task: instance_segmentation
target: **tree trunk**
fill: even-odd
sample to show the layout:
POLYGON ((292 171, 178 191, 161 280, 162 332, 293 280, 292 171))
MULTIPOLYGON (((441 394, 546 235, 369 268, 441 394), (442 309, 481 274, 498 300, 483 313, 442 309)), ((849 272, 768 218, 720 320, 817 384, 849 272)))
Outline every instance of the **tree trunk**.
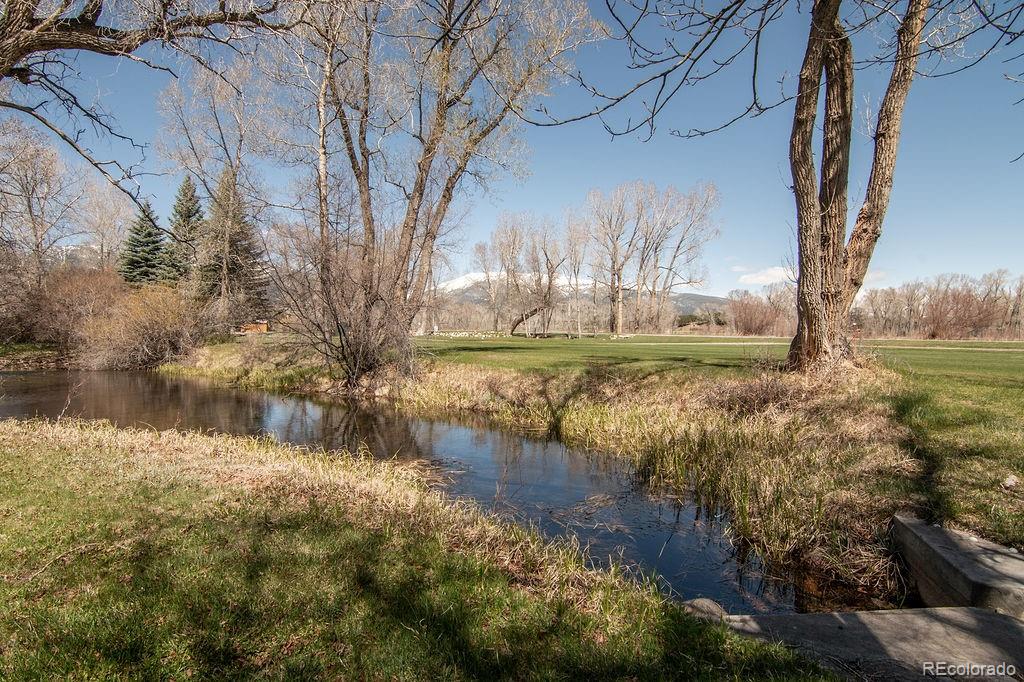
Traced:
POLYGON ((822 295, 825 313, 825 330, 832 358, 842 357, 850 353, 846 334, 849 306, 843 307, 844 257, 848 204, 848 186, 853 110, 853 56, 849 39, 840 21, 836 17, 825 55, 826 97, 824 116, 819 204, 822 218, 822 295))
POLYGON ((798 329, 790 348, 789 361, 792 367, 803 369, 850 355, 847 334, 850 310, 864 280, 875 244, 879 238, 892 187, 894 168, 903 112, 917 62, 919 44, 930 0, 911 0, 899 30, 897 52, 887 90, 877 120, 873 161, 866 195, 848 243, 844 246, 852 123, 853 63, 851 43, 838 17, 839 0, 820 0, 814 9, 797 98, 790 152, 797 209, 799 257, 798 298, 798 329), (826 79, 826 98, 822 137, 821 185, 816 202, 812 142, 822 71, 826 79))
MULTIPOLYGON (((539 313, 546 309, 544 306, 539 306, 523 312, 520 316, 513 320, 511 325, 509 334, 513 335, 518 327, 522 325, 539 313)), ((529 336, 529 326, 527 323, 527 336, 529 336)))
POLYGON ((863 283, 874 248, 880 236, 892 189, 897 151, 901 130, 903 112, 914 75, 919 53, 918 46, 931 0, 911 0, 897 35, 898 47, 891 77, 879 111, 874 138, 874 150, 871 170, 863 204, 860 209, 846 251, 844 304, 849 310, 863 283))
POLYGON ((582 309, 578 278, 577 276, 577 285, 575 290, 576 308, 576 316, 577 338, 582 338, 582 309))
POLYGON ((806 51, 800 73, 790 143, 790 160, 797 214, 798 250, 798 328, 790 348, 790 363, 796 367, 803 367, 831 356, 834 330, 829 330, 823 295, 822 224, 812 146, 820 86, 828 40, 838 13, 840 0, 820 0, 814 6, 806 51))
POLYGON ((623 297, 622 274, 620 273, 616 282, 616 289, 614 315, 614 334, 618 335, 622 334, 623 326, 623 297))

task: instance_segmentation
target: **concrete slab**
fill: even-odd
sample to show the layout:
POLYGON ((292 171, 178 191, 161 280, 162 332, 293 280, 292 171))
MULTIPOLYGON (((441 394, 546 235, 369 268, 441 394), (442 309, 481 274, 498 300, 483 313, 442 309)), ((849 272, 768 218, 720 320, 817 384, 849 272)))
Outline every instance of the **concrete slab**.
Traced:
POLYGON ((725 623, 738 632, 788 644, 819 660, 825 665, 852 679, 881 680, 917 680, 925 677, 1024 680, 1024 622, 986 609, 963 607, 837 613, 774 615, 728 616, 725 623), (973 665, 997 667, 959 671, 969 673, 961 676, 948 666, 973 665))
POLYGON ((918 586, 922 598, 927 606, 977 606, 991 609, 1020 618, 1024 618, 1024 556, 1005 547, 961 532, 932 525, 912 516, 898 515, 894 518, 893 529, 894 539, 918 586))

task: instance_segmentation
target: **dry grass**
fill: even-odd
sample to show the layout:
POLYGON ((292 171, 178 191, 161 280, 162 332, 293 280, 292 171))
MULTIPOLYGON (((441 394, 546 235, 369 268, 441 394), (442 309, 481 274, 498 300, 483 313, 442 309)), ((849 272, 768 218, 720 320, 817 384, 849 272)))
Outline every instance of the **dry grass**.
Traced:
POLYGON ((601 370, 576 374, 529 374, 452 365, 434 365, 401 388, 397 401, 405 409, 427 413, 471 412, 484 414, 507 427, 548 433, 572 445, 629 456, 642 477, 656 485, 695 492, 706 502, 732 512, 732 530, 778 564, 804 566, 877 594, 893 594, 898 579, 886 546, 887 518, 901 502, 868 490, 878 476, 900 476, 916 467, 900 447, 907 430, 895 424, 880 394, 898 389, 899 377, 876 367, 812 377, 767 372, 745 379, 695 377, 682 382, 679 376, 625 376, 601 370))
POLYGON ((298 505, 335 504, 349 520, 377 532, 398 524, 411 532, 436 538, 447 548, 487 559, 512 575, 516 583, 537 594, 561 594, 577 606, 591 611, 599 607, 603 588, 613 587, 650 591, 647 585, 630 586, 611 577, 609 573, 589 570, 571 539, 546 544, 537 534, 518 527, 498 523, 471 504, 449 498, 429 485, 431 472, 412 463, 381 462, 364 453, 330 452, 282 446, 269 439, 200 434, 192 432, 116 429, 103 422, 77 421, 0 421, 0 447, 30 440, 37 448, 90 451, 102 449, 109 455, 106 464, 116 470, 121 485, 144 480, 205 484, 211 492, 207 502, 215 506, 232 504, 242 494, 286 500, 298 505))
POLYGON ((530 531, 501 523, 431 488, 429 473, 414 466, 378 462, 358 454, 317 452, 281 446, 264 439, 118 429, 102 422, 0 421, 0 511, 6 527, 0 535, 0 594, 8 608, 0 617, 0 675, 11 678, 191 677, 468 678, 538 679, 588 677, 744 679, 817 679, 818 671, 783 648, 742 639, 717 626, 696 621, 645 583, 625 579, 618 571, 593 571, 570 540, 549 544, 530 531))

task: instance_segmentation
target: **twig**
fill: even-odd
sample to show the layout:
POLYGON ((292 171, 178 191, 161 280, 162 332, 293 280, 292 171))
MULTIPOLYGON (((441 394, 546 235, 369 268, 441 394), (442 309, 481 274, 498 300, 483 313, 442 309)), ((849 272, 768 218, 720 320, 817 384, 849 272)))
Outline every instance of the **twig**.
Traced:
POLYGON ((24 580, 24 584, 32 581, 41 574, 53 564, 58 561, 72 554, 80 553, 95 547, 99 547, 103 543, 95 542, 84 544, 66 551, 48 561, 34 573, 24 580))

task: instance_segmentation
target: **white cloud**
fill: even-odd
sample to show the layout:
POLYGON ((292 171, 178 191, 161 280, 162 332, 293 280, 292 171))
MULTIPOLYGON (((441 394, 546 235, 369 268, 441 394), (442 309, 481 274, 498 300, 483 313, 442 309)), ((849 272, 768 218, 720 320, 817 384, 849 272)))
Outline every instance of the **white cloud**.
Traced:
POLYGON ((748 267, 741 265, 730 266, 730 271, 734 272, 741 273, 749 271, 748 267))
POLYGON ((790 268, 781 266, 774 266, 745 274, 739 277, 738 281, 742 284, 765 285, 788 281, 794 279, 794 273, 790 268))
POLYGON ((869 270, 866 274, 864 281, 864 284, 876 284, 885 280, 888 278, 887 272, 879 270, 869 270))

